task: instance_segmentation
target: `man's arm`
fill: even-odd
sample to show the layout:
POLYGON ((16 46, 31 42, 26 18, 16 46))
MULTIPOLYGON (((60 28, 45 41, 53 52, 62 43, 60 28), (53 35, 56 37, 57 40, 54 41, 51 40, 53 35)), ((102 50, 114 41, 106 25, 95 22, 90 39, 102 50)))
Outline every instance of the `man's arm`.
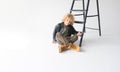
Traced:
POLYGON ((60 24, 57 24, 54 29, 53 34, 53 42, 56 42, 56 33, 60 31, 60 24))
POLYGON ((81 36, 82 34, 82 32, 78 31, 77 32, 73 26, 72 27, 72 34, 77 34, 77 36, 81 36))

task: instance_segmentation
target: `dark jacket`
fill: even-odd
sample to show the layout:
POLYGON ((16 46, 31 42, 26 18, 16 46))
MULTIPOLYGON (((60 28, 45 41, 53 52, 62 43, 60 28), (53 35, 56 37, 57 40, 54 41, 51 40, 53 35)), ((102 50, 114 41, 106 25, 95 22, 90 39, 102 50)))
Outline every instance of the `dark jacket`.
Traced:
MULTIPOLYGON (((60 22, 62 23, 57 24, 55 27, 53 34, 53 41, 56 41, 56 33, 58 32, 63 33, 64 29, 64 22, 60 22)), ((72 36, 70 35, 78 33, 74 28, 72 25, 68 25, 70 26, 66 26, 68 27, 68 31, 67 36, 72 36)))

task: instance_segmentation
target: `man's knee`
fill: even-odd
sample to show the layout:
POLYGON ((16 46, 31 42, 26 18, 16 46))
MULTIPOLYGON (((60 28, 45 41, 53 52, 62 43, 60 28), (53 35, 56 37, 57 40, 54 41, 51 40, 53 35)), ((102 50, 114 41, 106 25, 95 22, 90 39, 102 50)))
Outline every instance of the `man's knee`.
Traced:
POLYGON ((78 36, 77 35, 73 35, 75 36, 71 37, 70 42, 74 43, 74 42, 78 40, 78 36))
POLYGON ((56 37, 58 37, 62 36, 60 32, 57 32, 56 35, 56 37))

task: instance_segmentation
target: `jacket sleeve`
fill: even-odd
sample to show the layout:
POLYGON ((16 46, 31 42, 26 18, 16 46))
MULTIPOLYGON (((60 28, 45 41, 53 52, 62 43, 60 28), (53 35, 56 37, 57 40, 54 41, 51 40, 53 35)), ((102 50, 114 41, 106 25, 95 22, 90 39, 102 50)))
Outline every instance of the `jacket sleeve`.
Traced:
POLYGON ((59 32, 60 32, 60 24, 57 24, 54 29, 53 34, 53 41, 56 41, 56 33, 59 32))
POLYGON ((72 34, 77 34, 78 32, 78 30, 77 32, 73 26, 71 26, 72 28, 72 34))

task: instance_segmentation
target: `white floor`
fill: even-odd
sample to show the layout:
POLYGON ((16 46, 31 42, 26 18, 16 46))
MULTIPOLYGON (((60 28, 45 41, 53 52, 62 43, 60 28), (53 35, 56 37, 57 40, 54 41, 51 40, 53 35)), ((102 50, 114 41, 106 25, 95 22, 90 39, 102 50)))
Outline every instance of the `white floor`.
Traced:
POLYGON ((71 50, 61 53, 58 53, 58 48, 57 50, 58 45, 56 43, 55 45, 51 43, 49 38, 48 36, 45 37, 48 37, 45 41, 41 41, 40 34, 36 33, 30 33, 26 34, 22 33, 4 33, 5 36, 1 36, 0 39, 1 39, 1 43, 0 43, 2 48, 0 50, 0 54, 1 58, 0 63, 1 72, 50 72, 57 72, 55 71, 62 72, 67 72, 65 71, 74 72, 72 71, 79 72, 79 71, 86 72, 111 72, 116 71, 114 72, 119 72, 120 63, 119 46, 120 41, 117 40, 117 38, 113 38, 113 36, 108 35, 104 35, 101 37, 95 36, 97 37, 93 37, 89 35, 89 38, 87 35, 88 35, 87 32, 83 41, 83 45, 80 52, 76 52, 71 50))
MULTIPOLYGON (((68 8, 70 4, 65 4, 68 2, 63 0, 59 2, 55 0, 54 1, 54 3, 50 1, 47 4, 47 6, 45 5, 46 1, 41 2, 37 0, 28 0, 30 1, 24 0, 18 1, 10 0, 13 2, 10 2, 6 0, 7 1, 3 1, 4 3, 0 2, 4 7, 4 4, 8 5, 8 9, 6 5, 6 7, 0 8, 2 9, 0 15, 0 72, 120 72, 120 42, 119 19, 120 15, 119 14, 118 6, 119 1, 109 0, 109 4, 105 1, 100 1, 101 11, 101 22, 102 34, 101 38, 98 34, 98 31, 88 30, 87 30, 85 34, 80 52, 76 52, 71 50, 66 51, 62 53, 58 53, 58 44, 53 44, 52 41, 52 34, 54 26, 60 21, 62 17, 61 16, 69 10, 65 8, 68 8), (55 7, 56 6, 60 7, 59 9, 55 7), (51 10, 46 10, 48 9, 53 9, 51 10), (19 9, 15 9, 19 7, 19 9), (53 10, 56 9, 56 11, 53 10), (50 11, 49 13, 47 12, 50 11)), ((91 21, 88 20, 86 25, 91 24, 91 21)), ((79 26, 75 26, 77 30, 78 28, 79 30, 79 26)), ((71 3, 72 0, 71 0, 67 3, 71 3)), ((78 44, 79 40, 75 43, 78 44)), ((97 23, 93 23, 94 26, 97 23)))

